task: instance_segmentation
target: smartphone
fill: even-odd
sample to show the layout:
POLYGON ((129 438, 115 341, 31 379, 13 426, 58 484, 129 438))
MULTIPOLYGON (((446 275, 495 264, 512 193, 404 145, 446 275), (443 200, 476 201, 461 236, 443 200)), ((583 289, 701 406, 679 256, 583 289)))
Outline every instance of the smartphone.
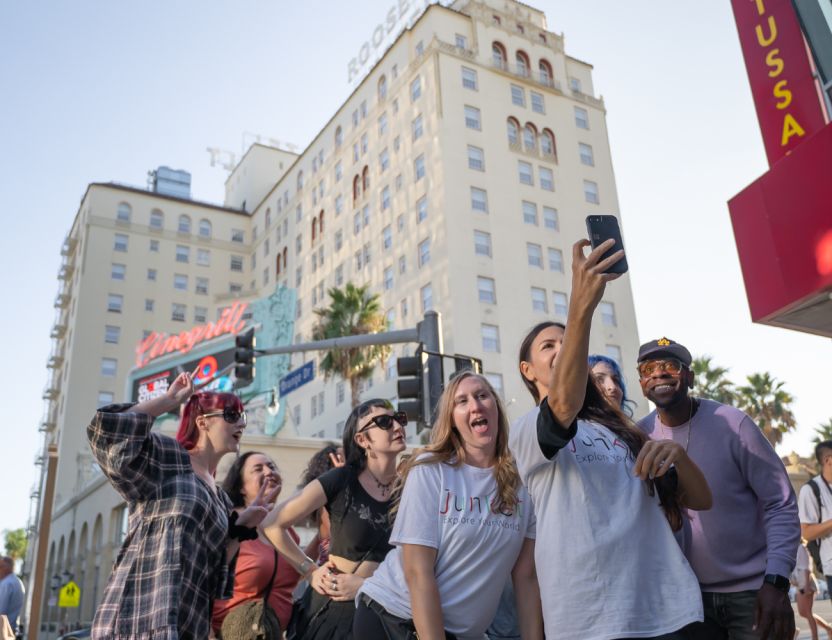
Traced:
MULTIPOLYGON (((586 226, 590 242, 593 249, 604 242, 609 239, 615 239, 615 245, 603 254, 601 260, 605 259, 617 251, 624 249, 619 224, 617 218, 612 215, 591 215, 586 217, 586 226)), ((628 270, 626 255, 604 272, 608 273, 626 273, 628 270)))

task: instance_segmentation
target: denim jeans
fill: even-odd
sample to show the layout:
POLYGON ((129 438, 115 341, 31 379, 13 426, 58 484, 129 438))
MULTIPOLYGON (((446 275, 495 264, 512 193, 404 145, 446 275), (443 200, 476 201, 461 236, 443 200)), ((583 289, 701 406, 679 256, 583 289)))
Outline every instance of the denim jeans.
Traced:
POLYGON ((756 601, 758 590, 753 590, 729 593, 707 592, 702 592, 705 619, 703 623, 695 623, 689 627, 689 633, 691 640, 759 640, 759 636, 753 629, 756 601))

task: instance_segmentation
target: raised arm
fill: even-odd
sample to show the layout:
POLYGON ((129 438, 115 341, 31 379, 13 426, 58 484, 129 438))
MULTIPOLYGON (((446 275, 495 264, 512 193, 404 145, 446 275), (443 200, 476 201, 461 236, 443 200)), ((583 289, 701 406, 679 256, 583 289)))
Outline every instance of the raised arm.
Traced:
POLYGON ((572 278, 572 288, 565 332, 562 345, 555 360, 548 395, 548 404, 557 423, 566 429, 572 424, 583 405, 588 377, 588 366, 589 338, 593 313, 603 295, 607 282, 618 278, 622 274, 606 274, 602 272, 624 257, 623 249, 601 261, 601 256, 615 244, 614 240, 605 241, 585 256, 583 249, 591 243, 583 238, 573 245, 572 278))

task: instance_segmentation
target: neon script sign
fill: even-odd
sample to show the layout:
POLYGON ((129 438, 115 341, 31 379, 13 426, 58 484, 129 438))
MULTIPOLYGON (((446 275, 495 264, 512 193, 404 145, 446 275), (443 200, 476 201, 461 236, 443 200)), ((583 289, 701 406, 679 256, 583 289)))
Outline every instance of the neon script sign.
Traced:
POLYGON ((198 344, 226 334, 236 335, 244 328, 246 323, 242 318, 248 307, 248 303, 235 302, 232 306, 225 309, 216 323, 208 323, 196 326, 186 331, 173 335, 165 333, 153 332, 140 342, 136 348, 136 364, 141 367, 155 359, 174 352, 188 353, 198 344))

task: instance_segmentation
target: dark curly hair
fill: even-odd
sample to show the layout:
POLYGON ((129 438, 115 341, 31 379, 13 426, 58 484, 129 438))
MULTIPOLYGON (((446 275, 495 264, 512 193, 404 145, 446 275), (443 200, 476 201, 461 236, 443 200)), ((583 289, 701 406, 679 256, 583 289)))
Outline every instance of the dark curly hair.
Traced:
POLYGON ((251 456, 256 454, 263 455, 276 466, 276 465, 269 455, 259 451, 247 451, 236 458, 227 473, 223 481, 222 486, 223 490, 227 493, 232 503, 235 508, 243 508, 246 506, 244 497, 242 493, 243 481, 243 470, 246 460, 251 456))
POLYGON ((309 461, 301 480, 301 487, 304 487, 334 467, 330 458, 330 454, 336 455, 338 450, 338 445, 332 443, 325 446, 313 455, 309 461))

